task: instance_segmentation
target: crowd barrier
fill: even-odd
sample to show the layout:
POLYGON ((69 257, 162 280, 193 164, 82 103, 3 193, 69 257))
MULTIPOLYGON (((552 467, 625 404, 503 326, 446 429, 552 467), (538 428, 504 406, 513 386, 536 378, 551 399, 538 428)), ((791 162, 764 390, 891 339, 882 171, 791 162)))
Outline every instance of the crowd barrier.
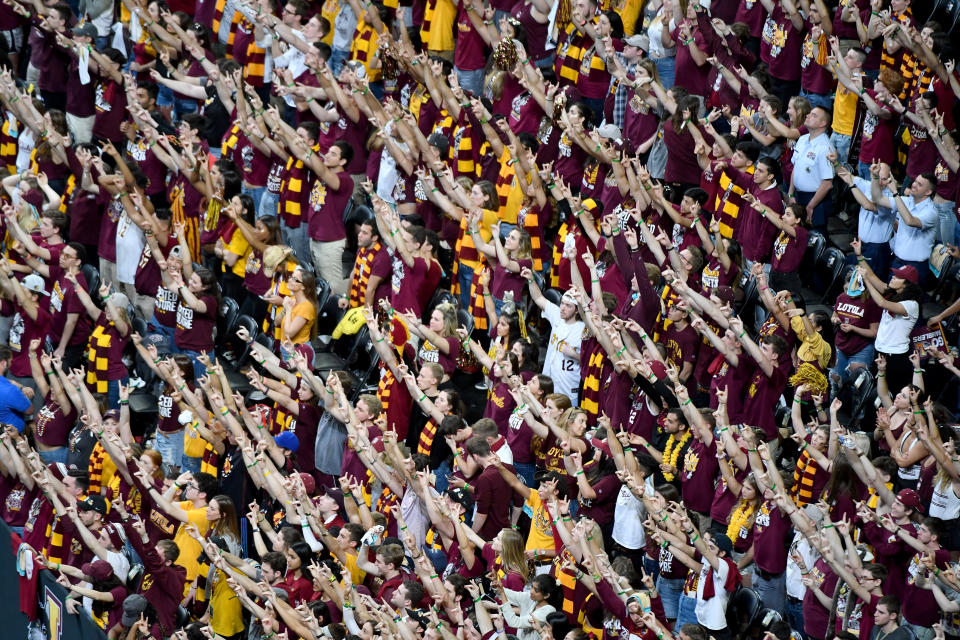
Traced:
POLYGON ((68 592, 56 582, 56 577, 51 571, 40 569, 34 592, 32 596, 37 602, 36 613, 38 619, 31 621, 21 609, 21 594, 26 599, 27 593, 20 594, 28 583, 18 575, 16 554, 22 539, 0 520, 0 539, 7 541, 0 541, 0 637, 9 639, 42 640, 105 640, 106 635, 90 617, 81 609, 78 615, 67 613, 65 603, 68 592))

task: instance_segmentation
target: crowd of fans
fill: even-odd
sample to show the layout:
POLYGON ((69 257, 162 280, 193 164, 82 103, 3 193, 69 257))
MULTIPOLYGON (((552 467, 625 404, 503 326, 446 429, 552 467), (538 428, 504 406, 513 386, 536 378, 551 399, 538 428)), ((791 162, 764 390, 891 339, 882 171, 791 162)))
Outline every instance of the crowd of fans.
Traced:
POLYGON ((957 20, 917 22, 909 0, 646 0, 414 0, 407 2, 224 0, 2 0, 0 7, 0 167, 3 191, 0 309, 0 516, 24 540, 20 555, 50 571, 69 593, 68 614, 90 616, 110 638, 239 638, 613 640, 788 640, 940 640, 960 638, 960 470, 955 422, 960 364, 942 327, 960 308, 949 293, 960 244, 957 20))

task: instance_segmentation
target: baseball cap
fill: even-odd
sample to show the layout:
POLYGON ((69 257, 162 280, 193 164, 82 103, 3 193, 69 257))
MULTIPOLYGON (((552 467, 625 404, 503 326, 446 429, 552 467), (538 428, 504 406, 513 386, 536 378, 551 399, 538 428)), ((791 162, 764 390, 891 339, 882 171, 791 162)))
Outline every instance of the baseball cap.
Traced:
POLYGON ((124 293, 115 291, 110 294, 111 303, 116 307, 120 309, 127 309, 130 305, 129 299, 124 293))
POLYGON ((131 627, 136 623, 139 617, 146 609, 148 602, 144 596, 137 594, 133 594, 124 599, 122 609, 121 624, 126 627, 131 627))
POLYGON ((77 502, 77 509, 83 511, 96 511, 105 517, 107 514, 107 503, 104 497, 100 495, 95 494, 87 496, 84 500, 77 502))
POLYGON ((713 293, 723 302, 730 303, 732 304, 734 302, 735 296, 733 288, 729 286, 720 286, 713 289, 713 293))
POLYGON ((275 437, 275 442, 279 447, 287 449, 295 453, 299 447, 299 441, 296 435, 289 431, 283 431, 275 437))
POLYGON ((894 276, 915 284, 919 284, 919 275, 917 269, 911 265, 907 265, 897 269, 892 269, 891 272, 894 276))
POLYGON ((103 414, 103 420, 112 419, 116 421, 119 421, 120 417, 120 411, 115 409, 110 409, 103 414))
POLYGON ((97 28, 92 24, 88 22, 76 26, 72 31, 74 37, 86 37, 94 40, 98 35, 97 28))
POLYGON ((622 136, 620 128, 610 122, 601 126, 597 131, 597 132, 601 137, 612 140, 620 140, 622 136))
POLYGON ((301 472, 297 475, 299 475, 303 483, 306 493, 309 495, 313 494, 316 487, 315 479, 311 475, 306 473, 301 472))
POLYGON ((45 289, 45 284, 43 278, 36 274, 31 273, 24 278, 21 283, 24 288, 30 291, 47 296, 50 294, 45 289))
POLYGON ((714 542, 720 550, 725 552, 728 556, 732 554, 733 550, 733 544, 728 536, 724 533, 715 533, 713 537, 714 542))
POLYGON ((897 498, 903 505, 909 509, 920 510, 921 508, 921 502, 919 494, 914 489, 903 489, 897 494, 897 498))
POLYGON ((112 566, 108 562, 98 559, 90 563, 85 563, 80 567, 82 572, 86 575, 90 577, 96 582, 103 582, 109 579, 113 574, 112 566))
POLYGON ((638 48, 646 52, 649 51, 650 47, 649 37, 646 35, 640 34, 636 34, 625 39, 624 40, 624 44, 638 48))

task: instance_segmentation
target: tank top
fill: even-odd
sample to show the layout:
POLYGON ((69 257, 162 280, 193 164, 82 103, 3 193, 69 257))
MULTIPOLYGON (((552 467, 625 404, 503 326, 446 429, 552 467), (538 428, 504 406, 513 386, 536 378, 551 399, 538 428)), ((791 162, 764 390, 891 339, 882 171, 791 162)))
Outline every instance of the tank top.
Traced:
POLYGON ((941 484, 937 483, 934 488, 930 502, 929 515, 946 521, 953 520, 960 517, 960 499, 953 488, 952 482, 947 482, 943 490, 941 484))

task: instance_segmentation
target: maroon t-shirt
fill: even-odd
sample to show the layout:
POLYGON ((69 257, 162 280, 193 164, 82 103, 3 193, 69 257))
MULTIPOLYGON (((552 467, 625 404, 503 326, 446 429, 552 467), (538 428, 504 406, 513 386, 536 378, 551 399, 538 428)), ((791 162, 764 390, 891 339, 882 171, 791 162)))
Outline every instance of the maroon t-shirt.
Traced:
POLYGON ((773 244, 773 256, 771 267, 774 272, 788 273, 797 271, 802 261, 807 248, 809 232, 805 227, 795 227, 796 237, 791 237, 787 232, 780 232, 773 244))
POLYGON ((516 405, 514 398, 509 392, 509 385, 501 381, 496 384, 488 393, 487 401, 484 412, 483 417, 492 419, 497 425, 501 435, 507 434, 508 430, 508 422, 516 405))
POLYGON ((744 388, 754 372, 755 362, 748 356, 742 353, 738 355, 736 366, 730 364, 723 355, 718 353, 707 369, 707 373, 711 376, 710 387, 710 407, 716 409, 718 405, 716 391, 726 388, 728 395, 727 414, 731 421, 740 422, 742 409, 744 388))
POLYGON ((116 262, 116 235, 119 221, 124 212, 123 205, 119 199, 111 196, 105 189, 101 188, 98 197, 98 203, 102 208, 103 214, 101 218, 100 231, 97 244, 97 252, 100 257, 111 262, 116 262))
POLYGON ((788 542, 791 531, 791 523, 789 518, 783 514, 773 501, 764 501, 757 513, 754 524, 754 554, 756 566, 762 570, 772 574, 780 574, 786 570, 788 542))
POLYGON ((530 93, 526 91, 517 95, 512 101, 510 113, 508 119, 508 124, 513 132, 518 133, 524 132, 536 135, 539 129, 541 121, 545 115, 539 103, 532 97, 530 93))
POLYGON ((66 86, 66 112, 78 118, 85 118, 95 115, 95 100, 96 96, 95 89, 96 85, 93 78, 86 84, 82 84, 79 77, 79 60, 75 53, 71 51, 68 54, 70 58, 70 63, 66 86))
POLYGON ((906 173, 910 178, 914 179, 922 173, 933 173, 940 158, 939 152, 925 127, 917 126, 908 120, 908 128, 911 140, 907 157, 906 173))
MULTIPOLYGON (((894 115, 888 118, 882 118, 868 109, 864 108, 861 146, 859 158, 860 162, 870 163, 876 160, 887 163, 895 162, 894 136, 900 120, 894 115)), ((878 96, 875 91, 867 88, 864 92, 876 101, 878 96)), ((891 107, 880 104, 881 108, 887 112, 893 114, 891 107)))
POLYGON ((746 0, 739 3, 736 13, 735 21, 747 24, 751 37, 760 38, 767 13, 762 3, 756 0, 746 0))
MULTIPOLYGON (((164 286, 159 266, 153 257, 150 243, 145 243, 136 271, 134 281, 135 290, 142 295, 153 296, 157 293, 158 287, 164 286)), ((162 255, 166 258, 177 242, 176 237, 172 235, 168 238, 166 247, 160 247, 162 255)))
MULTIPOLYGON (((91 324, 85 309, 80 301, 72 283, 65 278, 64 271, 57 265, 52 263, 49 267, 50 278, 53 283, 50 298, 50 309, 51 319, 49 331, 50 338, 54 345, 58 345, 66 323, 68 314, 74 313, 78 314, 78 319, 68 346, 74 346, 86 343, 91 329, 91 324)), ((78 285, 87 289, 87 283, 82 273, 77 273, 76 278, 78 285)))
POLYGON ((110 79, 100 76, 98 80, 95 91, 95 117, 93 131, 94 136, 117 143, 123 140, 124 136, 120 129, 120 125, 126 117, 127 100, 123 86, 110 79))
POLYGON ((450 375, 456 370, 456 360, 459 355, 461 346, 458 337, 454 336, 445 338, 448 345, 448 353, 444 354, 441 350, 427 340, 421 342, 417 355, 417 360, 420 365, 427 362, 436 362, 442 367, 445 374, 450 375))
POLYGON ((67 445, 67 437, 77 418, 77 413, 71 402, 69 406, 69 412, 65 413, 62 408, 52 399, 52 395, 49 391, 44 399, 44 403, 38 412, 35 420, 34 433, 36 441, 48 447, 63 447, 67 445))
POLYGON ((31 505, 40 492, 36 484, 33 489, 29 489, 18 479, 14 482, 6 477, 7 487, 13 485, 9 492, 5 494, 3 501, 0 505, 0 518, 12 527, 22 527, 27 521, 31 505))
POLYGON ((801 50, 801 86, 805 91, 821 95, 832 94, 836 88, 836 81, 828 68, 824 66, 829 50, 826 34, 822 34, 818 40, 814 41, 809 32, 810 24, 807 20, 806 23, 808 32, 804 38, 801 50))
POLYGON ((262 253, 253 248, 251 252, 248 256, 245 264, 244 287, 252 294, 258 296, 264 295, 269 289, 273 280, 266 276, 263 269, 262 253))
POLYGON ((675 131, 672 119, 667 119, 664 124, 664 142, 668 151, 666 167, 664 177, 665 181, 669 183, 682 183, 694 185, 699 184, 702 172, 694 152, 695 142, 691 134, 686 130, 686 126, 682 126, 680 132, 675 131))
MULTIPOLYGON (((921 564, 920 553, 912 557, 907 572, 907 579, 903 597, 902 610, 904 619, 912 624, 922 627, 931 627, 940 621, 940 609, 932 591, 918 587, 916 583, 916 577, 928 570, 921 564)), ((937 549, 933 553, 936 564, 939 569, 946 569, 950 561, 950 551, 943 549, 937 549)))
MULTIPOLYGON (((99 196, 79 188, 74 189, 71 195, 68 213, 70 224, 69 238, 74 241, 90 246, 97 245, 100 234, 101 219, 103 209, 99 196)), ((76 167, 72 167, 74 175, 81 175, 82 171, 78 162, 76 167)))
MULTIPOLYGON (((730 515, 733 508, 739 501, 739 496, 729 490, 726 480, 721 475, 719 480, 716 485, 710 512, 711 518, 719 523, 728 524, 730 515)), ((741 484, 749 473, 749 469, 741 469, 731 462, 730 464, 734 477, 741 484)), ((750 536, 752 541, 752 530, 750 536)), ((722 464, 729 464, 726 461, 722 464)))
POLYGON ((486 43, 473 26, 469 18, 468 12, 460 1, 458 8, 457 35, 454 57, 454 64, 459 70, 470 71, 484 68, 486 61, 486 43))
MULTIPOLYGON (((809 587, 805 593, 803 600, 804 632, 811 638, 823 638, 827 636, 829 617, 830 612, 825 609, 809 587)), ((819 586, 820 590, 830 598, 833 594, 838 580, 837 576, 822 558, 818 558, 813 567, 809 570, 815 585, 819 586)))
MULTIPOLYGON (((707 95, 707 77, 712 68, 709 64, 705 63, 701 66, 694 61, 688 45, 678 44, 676 48, 675 67, 675 85, 687 89, 689 93, 702 96, 707 95)), ((691 35, 694 40, 694 45, 703 52, 707 52, 707 45, 703 35, 695 25, 691 35)), ((683 39, 680 32, 680 27, 678 24, 671 33, 671 38, 678 43, 683 39)))
POLYGON ((534 462, 534 458, 531 442, 534 434, 522 416, 512 411, 507 421, 506 440, 513 454, 514 462, 518 464, 529 464, 534 462))
POLYGON ((622 484, 618 477, 614 474, 609 474, 592 483, 591 487, 597 495, 595 499, 586 499, 581 495, 579 499, 580 505, 579 514, 592 519, 602 526, 613 521, 617 498, 622 484))
POLYGON ((38 358, 43 346, 43 341, 49 333, 51 324, 51 313, 43 307, 45 301, 42 296, 37 302, 37 317, 35 321, 17 304, 17 311, 13 318, 8 339, 8 343, 14 355, 9 368, 11 374, 18 377, 28 378, 32 376, 29 358, 29 346, 31 341, 35 339, 41 340, 41 344, 35 352, 38 358))
MULTIPOLYGON (((107 372, 97 371, 97 379, 120 380, 128 376, 128 370, 122 360, 123 351, 130 339, 129 328, 125 336, 121 335, 113 322, 109 320, 105 311, 101 311, 93 330, 100 328, 103 335, 110 337, 110 344, 106 354, 108 362, 107 372)), ((87 361, 88 370, 92 370, 96 363, 87 361)), ((97 358, 104 357, 103 350, 97 350, 97 358)))
POLYGON ((773 11, 764 22, 761 38, 761 59, 768 64, 771 76, 781 80, 794 81, 800 79, 800 63, 802 40, 802 34, 796 30, 781 5, 776 3, 773 11))
POLYGON ((425 304, 430 300, 422 301, 424 292, 431 297, 442 274, 442 270, 434 259, 429 262, 421 258, 415 258, 413 267, 409 267, 396 255, 392 262, 392 306, 399 312, 411 311, 418 315, 422 314, 425 304))
POLYGON ((313 184, 308 203, 308 213, 309 217, 308 228, 309 237, 319 242, 335 242, 346 238, 346 233, 343 221, 343 214, 347 204, 353 193, 354 183, 348 172, 343 171, 337 174, 339 181, 339 187, 335 190, 318 177, 313 184))
MULTIPOLYGON (((478 534, 486 540, 491 540, 505 527, 510 527, 510 518, 511 500, 513 491, 509 484, 502 478, 497 468, 491 465, 485 468, 481 474, 470 481, 474 489, 474 496, 477 515, 486 514, 486 518, 482 527, 478 534)), ((512 469, 511 465, 503 465, 506 467, 512 469)))
MULTIPOLYGON (((743 256, 753 261, 767 262, 770 258, 773 241, 777 237, 778 231, 777 227, 755 210, 746 202, 741 200, 737 222, 736 237, 743 247, 743 256)), ((772 210, 779 214, 783 213, 783 202, 780 192, 776 187, 763 189, 753 184, 750 178, 749 189, 756 199, 772 210)), ((730 172, 737 177, 737 183, 746 187, 749 174, 737 172, 730 172)))
MULTIPOLYGON (((864 299, 851 297, 844 291, 838 297, 834 306, 834 312, 839 318, 842 323, 847 323, 859 328, 867 329, 872 323, 879 323, 881 315, 881 310, 870 298, 864 299)), ((838 325, 835 335, 835 347, 847 355, 853 355, 872 343, 872 339, 864 337, 858 333, 851 331, 846 333, 840 330, 838 325)))
POLYGON ((682 460, 681 476, 681 487, 683 502, 688 508, 701 513, 707 513, 711 510, 714 494, 714 481, 718 473, 718 462, 716 456, 716 443, 714 439, 707 447, 695 433, 682 460))
POLYGON ((141 135, 136 140, 127 142, 126 151, 131 160, 135 161, 149 181, 145 193, 150 196, 163 192, 166 188, 165 182, 168 168, 160 161, 141 135))
MULTIPOLYGON (((743 407, 742 420, 744 424, 760 427, 764 430, 768 441, 778 437, 777 428, 774 417, 774 410, 787 384, 787 376, 782 367, 774 365, 772 374, 768 377, 764 372, 758 364, 748 385, 743 407)), ((780 359, 789 362, 789 355, 783 354, 780 359)))
POLYGON ((213 295, 199 296, 199 300, 205 304, 207 310, 203 313, 199 312, 186 305, 182 298, 178 301, 176 320, 177 321, 174 338, 175 345, 181 350, 200 351, 213 351, 213 335, 218 310, 216 299, 213 295))

